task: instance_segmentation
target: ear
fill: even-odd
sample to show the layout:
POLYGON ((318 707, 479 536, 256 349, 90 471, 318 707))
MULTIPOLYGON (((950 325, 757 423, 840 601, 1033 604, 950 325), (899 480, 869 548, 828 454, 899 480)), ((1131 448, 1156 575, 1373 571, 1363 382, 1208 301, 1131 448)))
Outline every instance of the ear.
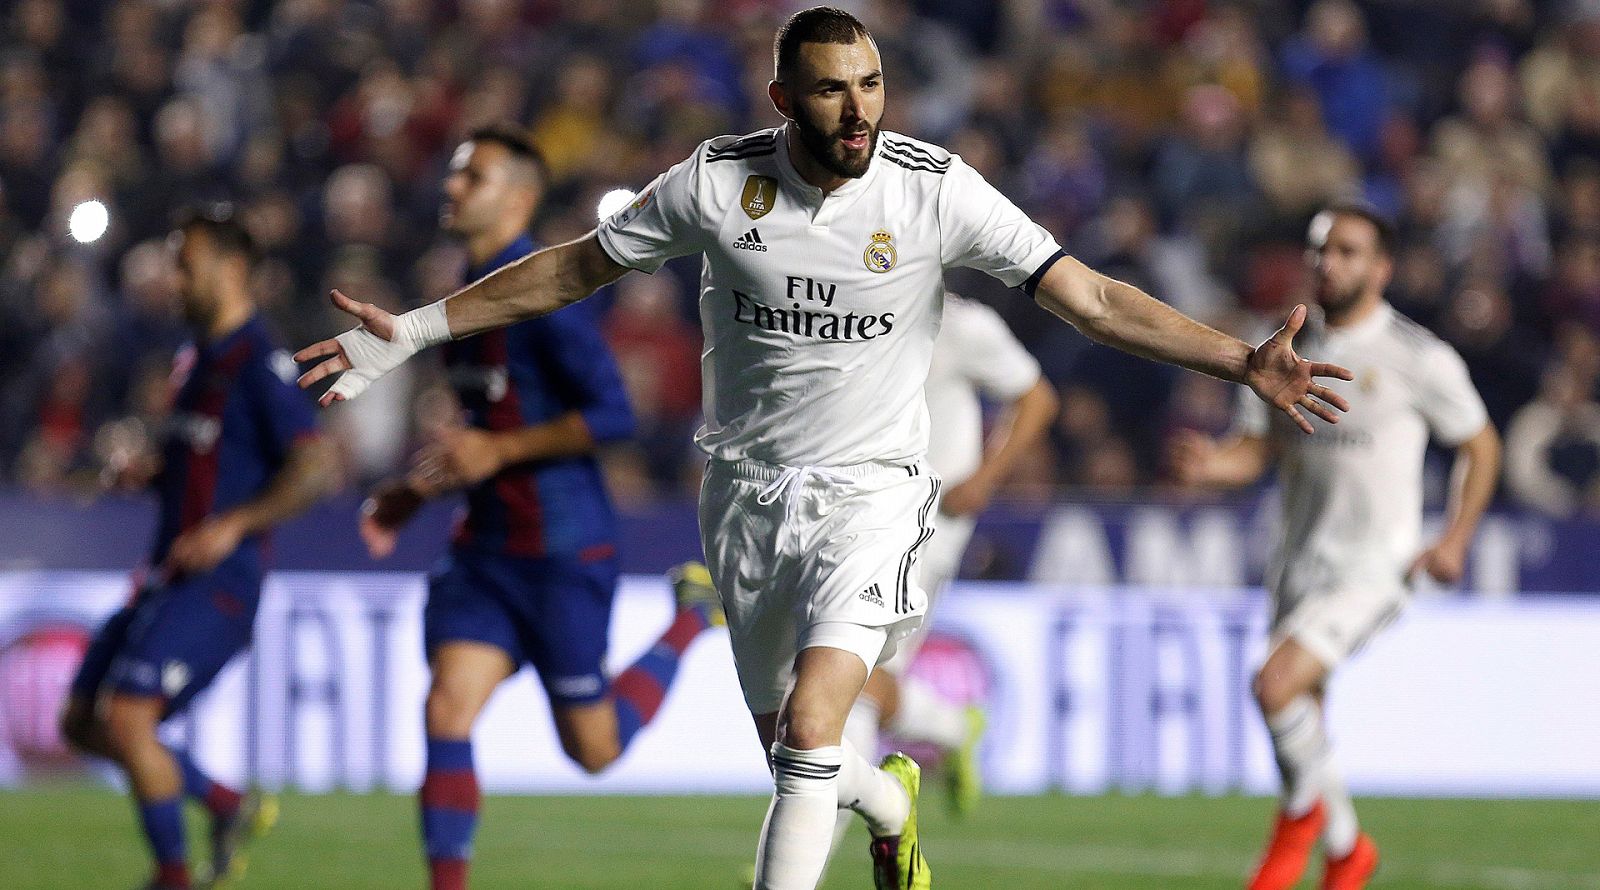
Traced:
POLYGON ((787 94, 782 85, 777 81, 770 81, 768 87, 768 96, 774 107, 781 117, 790 121, 794 120, 793 110, 787 94))

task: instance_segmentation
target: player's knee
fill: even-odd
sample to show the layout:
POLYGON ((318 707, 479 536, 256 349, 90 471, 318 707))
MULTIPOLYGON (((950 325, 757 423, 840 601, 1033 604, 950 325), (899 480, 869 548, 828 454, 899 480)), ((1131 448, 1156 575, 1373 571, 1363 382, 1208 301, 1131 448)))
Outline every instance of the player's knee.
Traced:
POLYGON ((1298 693, 1280 673, 1264 668, 1256 674, 1252 687, 1253 695, 1263 713, 1267 715, 1275 714, 1287 707, 1298 693))
POLYGON ((425 709, 426 728, 429 735, 463 738, 469 735, 477 714, 477 708, 473 697, 448 685, 435 684, 428 693, 425 709))
POLYGON ((842 727, 817 715, 801 712, 788 714, 780 733, 780 739, 786 746, 799 750, 807 750, 841 744, 842 727))
POLYGON ((621 752, 614 740, 594 740, 583 738, 563 738, 562 742, 563 750, 570 759, 588 774, 595 775, 605 770, 619 758, 621 752))

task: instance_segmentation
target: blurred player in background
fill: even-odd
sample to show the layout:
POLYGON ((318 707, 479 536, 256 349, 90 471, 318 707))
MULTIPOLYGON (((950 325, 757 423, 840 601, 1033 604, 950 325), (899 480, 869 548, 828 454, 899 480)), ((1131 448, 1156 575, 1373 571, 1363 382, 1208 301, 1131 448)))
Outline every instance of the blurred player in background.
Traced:
MULTIPOLYGON (((630 436, 634 423, 619 374, 588 306, 576 307, 450 344, 444 353, 450 384, 470 421, 425 450, 407 477, 381 485, 363 510, 361 533, 374 558, 392 553, 398 531, 426 499, 464 489, 468 507, 442 569, 431 578, 423 626, 432 679, 425 710, 427 766, 420 797, 422 831, 434 890, 464 889, 480 799, 470 740, 472 727, 495 688, 529 662, 543 681, 563 749, 585 772, 596 773, 613 763, 657 712, 689 644, 721 616, 703 566, 684 566, 674 577, 679 607, 673 623, 639 661, 609 682, 602 670, 618 573, 615 520, 594 454, 598 445, 630 436)), ((456 151, 445 181, 441 225, 467 248, 469 282, 535 251, 527 232, 542 200, 546 179, 544 163, 519 129, 503 126, 478 130, 456 151)))
POLYGON ((172 234, 183 312, 197 342, 175 361, 175 396, 155 485, 161 511, 148 573, 128 605, 109 619, 96 636, 73 683, 63 719, 63 734, 80 750, 111 758, 126 772, 156 865, 151 890, 191 887, 191 876, 181 803, 185 794, 203 804, 212 819, 211 885, 220 886, 243 869, 238 846, 273 819, 272 803, 220 784, 205 775, 186 751, 168 749, 157 736, 160 724, 192 702, 232 657, 250 645, 262 580, 264 535, 274 526, 304 510, 334 487, 336 462, 329 441, 319 436, 313 405, 294 385, 296 365, 272 340, 248 290, 254 250, 248 234, 225 207, 187 215, 172 234))
MULTIPOLYGON (((1020 458, 1044 440, 1059 406, 1054 389, 1042 376, 1037 361, 1019 343, 999 315, 983 304, 948 293, 924 391, 929 413, 928 463, 946 483, 927 550, 918 571, 931 613, 937 597, 956 575, 979 515, 1020 458), (1004 406, 1004 412, 985 443, 981 395, 1004 406)), ((877 751, 879 728, 898 739, 932 744, 944 753, 942 767, 956 814, 968 812, 982 790, 974 751, 985 724, 979 707, 954 705, 920 680, 906 674, 931 626, 926 616, 923 623, 870 677, 846 724, 846 733, 859 751, 877 751)))
POLYGON ((871 671, 920 625, 927 604, 914 570, 931 529, 941 484, 925 460, 929 423, 922 391, 942 315, 945 267, 975 267, 1027 292, 1092 338, 1244 384, 1309 428, 1298 408, 1331 418, 1343 401, 1313 378, 1343 370, 1297 358, 1290 343, 1305 314, 1298 308, 1279 333, 1255 350, 1069 258, 1048 235, 962 161, 937 146, 878 129, 885 105, 881 58, 864 25, 844 11, 821 6, 796 13, 779 31, 769 97, 787 124, 746 136, 709 139, 589 235, 515 262, 447 299, 397 317, 336 293, 333 301, 363 326, 301 351, 303 359, 327 359, 301 377, 304 386, 343 371, 323 402, 350 398, 421 348, 556 311, 634 269, 653 273, 670 257, 704 253, 700 309, 705 333, 705 423, 696 440, 710 458, 699 501, 702 544, 726 612, 741 686, 774 773, 775 790, 758 846, 756 885, 763 890, 811 890, 826 865, 837 808, 847 805, 868 822, 875 885, 900 890, 932 886, 915 819, 921 771, 907 756, 891 755, 876 769, 841 733, 871 671))
POLYGON ((1279 890, 1297 885, 1320 834, 1326 857, 1324 890, 1353 890, 1364 886, 1378 863, 1377 847, 1360 831, 1350 796, 1333 764, 1324 722, 1326 684, 1333 670, 1397 617, 1409 598, 1410 581, 1419 570, 1446 584, 1460 580, 1473 533, 1494 492, 1500 459, 1500 442, 1462 360, 1451 347, 1395 311, 1382 297, 1393 272, 1393 236, 1387 221, 1361 205, 1340 205, 1317 215, 1308 234, 1317 295, 1326 322, 1308 332, 1308 348, 1356 370, 1355 385, 1349 388, 1350 414, 1342 425, 1306 438, 1249 402, 1243 402, 1235 436, 1223 443, 1192 433, 1175 442, 1173 467, 1180 481, 1195 486, 1236 487, 1258 480, 1275 461, 1280 470, 1285 530, 1267 579, 1274 605, 1270 654, 1255 678, 1254 693, 1266 721, 1284 786, 1281 809, 1269 845, 1249 885, 1252 890, 1279 890), (1457 451, 1456 469, 1444 531, 1431 545, 1422 547, 1422 469, 1429 436, 1457 451))

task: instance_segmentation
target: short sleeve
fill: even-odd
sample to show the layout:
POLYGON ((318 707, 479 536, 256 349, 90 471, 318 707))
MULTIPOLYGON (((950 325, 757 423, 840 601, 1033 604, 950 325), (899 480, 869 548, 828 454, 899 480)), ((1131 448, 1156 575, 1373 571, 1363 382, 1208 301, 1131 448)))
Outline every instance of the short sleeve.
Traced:
POLYGON ((960 351, 964 375, 987 396, 1000 402, 1011 402, 1021 397, 1037 383, 1041 374, 1039 363, 1016 338, 1000 316, 984 304, 964 300, 951 303, 952 312, 947 313, 945 324, 958 326, 954 343, 960 351))
POLYGON ((675 165, 650 183, 632 202, 601 222, 597 229, 598 240, 608 255, 622 265, 652 274, 667 260, 705 250, 705 235, 701 220, 699 192, 703 147, 690 158, 675 165))
POLYGON ((1446 446, 1453 447, 1466 441, 1483 429, 1489 422, 1486 407, 1472 382, 1465 363, 1456 351, 1447 344, 1440 342, 1420 355, 1421 365, 1416 383, 1417 408, 1426 421, 1434 438, 1446 446))
POLYGON ((284 458, 296 443, 319 433, 317 417, 311 397, 296 385, 298 368, 285 350, 275 348, 253 368, 249 378, 255 403, 259 409, 268 448, 277 460, 284 458))
POLYGON ((945 267, 968 267, 987 273, 1011 287, 1021 286, 1062 252, 1050 234, 1026 215, 959 157, 953 157, 953 162, 944 176, 937 203, 941 235, 941 260, 945 267))

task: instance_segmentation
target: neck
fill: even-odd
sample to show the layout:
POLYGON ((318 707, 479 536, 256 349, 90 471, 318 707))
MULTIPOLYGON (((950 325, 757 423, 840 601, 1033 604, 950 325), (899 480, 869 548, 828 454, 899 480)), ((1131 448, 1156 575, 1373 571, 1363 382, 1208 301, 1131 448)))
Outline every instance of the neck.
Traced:
POLYGON ((1371 294, 1364 297, 1341 310, 1324 309, 1326 325, 1331 328, 1342 328, 1351 326, 1366 320, 1378 311, 1382 303, 1382 294, 1371 294))
POLYGON ((465 244, 470 262, 473 267, 481 267, 497 256, 524 234, 522 227, 512 229, 498 230, 470 236, 466 240, 465 244))
POLYGON ((209 342, 217 342, 240 328, 250 319, 254 312, 254 306, 246 294, 241 291, 236 293, 225 293, 218 303, 217 312, 206 326, 203 336, 209 342))
POLYGON ((830 193, 845 184, 849 179, 827 169, 812 156, 801 141, 793 125, 784 126, 787 151, 792 164, 804 181, 822 190, 825 194, 830 193))

